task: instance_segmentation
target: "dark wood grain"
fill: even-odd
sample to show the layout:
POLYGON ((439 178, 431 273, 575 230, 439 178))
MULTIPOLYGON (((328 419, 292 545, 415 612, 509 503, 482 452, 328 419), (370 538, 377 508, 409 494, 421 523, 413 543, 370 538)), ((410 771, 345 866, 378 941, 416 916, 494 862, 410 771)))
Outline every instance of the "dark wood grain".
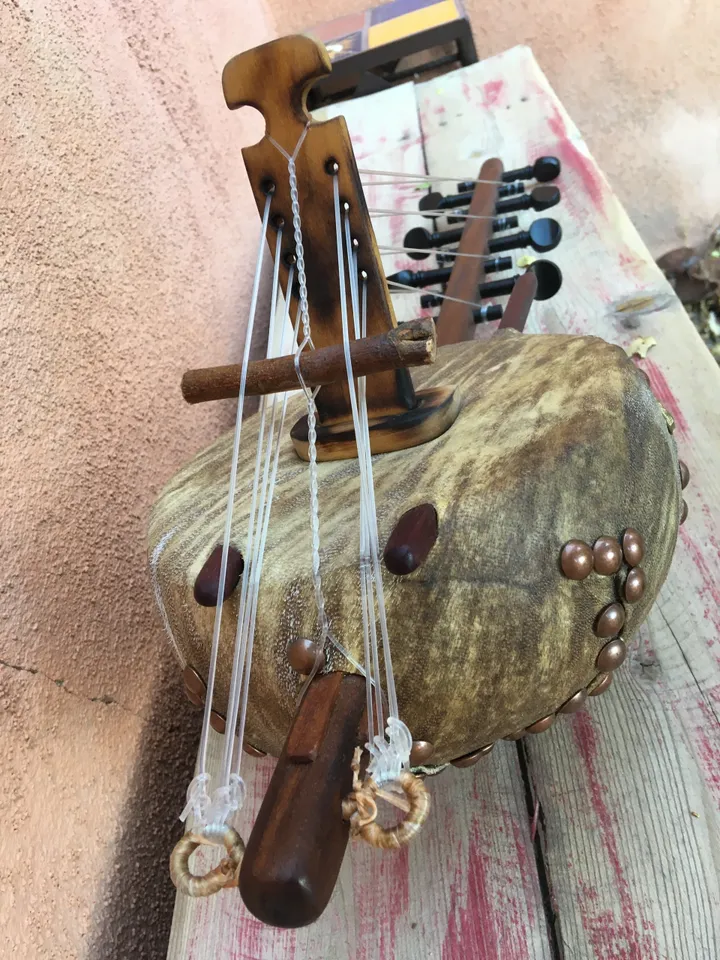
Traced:
POLYGON ((365 680, 360 676, 330 674, 315 679, 298 711, 289 738, 277 764, 248 842, 239 877, 240 893, 247 908, 262 922, 281 927, 300 927, 315 921, 327 905, 339 874, 349 835, 349 825, 342 817, 341 803, 352 787, 351 761, 355 747, 363 741, 362 720, 365 708, 365 680), (318 709, 318 698, 325 701, 321 711, 328 718, 316 758, 310 762, 294 762, 288 755, 288 745, 294 737, 314 743, 317 736, 315 713, 318 709))
MULTIPOLYGON (((213 607, 217 605, 222 551, 222 545, 218 544, 212 551, 203 565, 195 580, 193 592, 196 602, 202 606, 213 607)), ((222 598, 223 602, 233 593, 243 572, 244 566, 244 560, 241 552, 230 544, 229 548, 224 587, 222 598)))
POLYGON ((436 509, 431 503, 423 503, 405 512, 394 527, 385 547, 384 556, 385 565, 390 572, 399 576, 411 573, 423 563, 436 541, 438 533, 438 518, 436 509))
POLYGON ((519 332, 523 331, 528 316, 536 294, 538 283, 536 276, 532 271, 528 271, 517 279, 497 329, 513 329, 519 332))
MULTIPOLYGON (((391 329, 388 333, 352 341, 350 348, 353 372, 357 377, 408 367, 425 365, 433 362, 436 354, 436 329, 432 318, 421 318, 391 329)), ((182 377, 181 388, 184 399, 191 404, 213 400, 237 398, 240 386, 242 364, 189 370, 182 377)), ((269 394, 299 388, 294 356, 285 356, 251 362, 248 366, 245 391, 248 396, 269 394)), ((313 387, 347 380, 345 358, 342 344, 303 352, 300 359, 300 370, 307 386, 313 387)))
MULTIPOLYGON (((484 277, 483 262, 480 257, 456 256, 445 294, 455 300, 444 300, 438 319, 438 346, 473 339, 475 325, 471 305, 455 302, 460 299, 473 304, 477 298, 477 290, 484 277)), ((459 254, 471 253, 486 254, 492 219, 472 219, 467 221, 458 249, 459 254)), ((491 218, 495 209, 497 193, 497 183, 477 183, 469 210, 471 216, 491 218)), ((479 180, 499 181, 502 175, 503 167, 501 160, 493 158, 485 162, 480 169, 479 180)))

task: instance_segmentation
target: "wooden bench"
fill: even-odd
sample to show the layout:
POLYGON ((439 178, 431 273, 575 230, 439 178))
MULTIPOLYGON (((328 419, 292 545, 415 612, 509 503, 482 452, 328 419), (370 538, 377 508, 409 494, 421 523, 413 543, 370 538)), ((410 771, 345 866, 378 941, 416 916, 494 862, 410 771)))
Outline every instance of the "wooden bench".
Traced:
MULTIPOLYGON (((467 770, 449 769, 429 782, 434 807, 420 841, 398 854, 380 854, 360 844, 350 846, 331 905, 317 924, 294 932, 267 928, 250 916, 234 889, 202 901, 178 897, 168 955, 173 960, 524 960, 711 960, 720 957, 720 554, 720 372, 527 48, 516 49, 420 85, 409 84, 324 111, 346 114, 360 167, 473 178, 485 157, 499 155, 507 167, 521 166, 542 154, 555 154, 562 160, 562 203, 552 213, 563 224, 563 243, 549 256, 563 268, 564 286, 555 299, 533 306, 528 331, 593 334, 626 347, 636 336, 653 336, 658 343, 641 362, 659 399, 674 416, 679 453, 690 469, 689 516, 681 530, 672 570, 651 615, 631 644, 629 657, 609 691, 580 713, 561 718, 547 734, 500 744, 484 761, 467 770)), ((253 821, 275 761, 264 759, 247 765, 248 799, 239 824, 245 834, 253 821)), ((410 187, 380 186, 368 189, 369 207, 415 211, 418 195, 410 187)), ((426 220, 396 216, 376 220, 379 244, 398 247, 407 229, 426 220)), ((419 315, 418 297, 396 296, 398 320, 419 315)), ((386 272, 413 265, 404 255, 389 255, 386 272)), ((218 761, 220 737, 214 738, 213 759, 218 761)), ((524 213, 521 227, 535 215, 524 213)))

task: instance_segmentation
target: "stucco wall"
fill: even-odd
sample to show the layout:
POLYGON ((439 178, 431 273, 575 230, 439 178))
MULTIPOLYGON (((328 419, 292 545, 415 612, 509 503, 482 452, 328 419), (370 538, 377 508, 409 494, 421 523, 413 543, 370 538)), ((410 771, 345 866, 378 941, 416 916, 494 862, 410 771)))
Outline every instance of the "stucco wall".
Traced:
MULTIPOLYGON (((710 228, 720 222, 720 50, 720 5, 712 0, 551 0, 531 4, 520 0, 462 0, 470 16, 479 57, 490 56, 521 42, 529 45, 650 248, 657 255, 688 239, 692 244, 707 240, 710 228)), ((285 0, 267 0, 284 32, 309 28, 312 24, 371 6, 366 0, 307 0, 301 5, 285 0)))
MULTIPOLYGON (((198 733, 198 717, 187 711, 149 588, 144 545, 147 507, 165 480, 228 421, 229 409, 184 407, 177 386, 184 367, 237 357, 258 222, 244 179, 238 146, 249 140, 247 122, 224 108, 218 76, 227 57, 268 37, 262 0, 215 0, 187 5, 180 0, 0 0, 0 348, 1 352, 0 571, 0 735, 3 754, 3 829, 0 833, 0 929, 9 954, 26 958, 163 957, 172 896, 165 865, 198 733)), ((578 2, 530 7, 515 0, 467 0, 481 57, 520 42, 529 42, 653 250, 660 252, 682 239, 699 240, 720 211, 719 63, 713 40, 720 26, 720 8, 707 0, 697 3, 578 2)), ((285 33, 366 5, 365 0, 267 0, 279 32, 285 33)))
POLYGON ((175 469, 228 423, 229 409, 186 407, 180 398, 179 377, 185 367, 239 356, 258 223, 238 149, 251 140, 243 117, 226 111, 220 85, 220 70, 230 56, 269 37, 262 0, 187 3, 177 0, 0 0, 0 348, 1 354, 0 571, 0 735, 3 763, 3 828, 0 832, 0 925, 3 957, 164 957, 172 893, 165 867, 185 779, 191 767, 199 723, 180 701, 179 678, 152 601, 145 551, 146 518, 151 500, 175 469))

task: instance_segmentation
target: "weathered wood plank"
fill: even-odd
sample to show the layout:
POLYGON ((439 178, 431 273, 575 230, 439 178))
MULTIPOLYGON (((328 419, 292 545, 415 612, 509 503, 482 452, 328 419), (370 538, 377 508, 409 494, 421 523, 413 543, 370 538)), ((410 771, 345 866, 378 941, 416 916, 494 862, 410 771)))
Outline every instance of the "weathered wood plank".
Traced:
MULTIPOLYGON (((631 647, 630 661, 602 701, 591 703, 587 713, 559 721, 550 733, 524 743, 542 814, 545 861, 559 915, 559 926, 567 957, 708 958, 720 955, 720 893, 718 889, 720 785, 720 610, 719 435, 720 373, 528 50, 520 47, 419 87, 418 94, 430 172, 470 176, 484 156, 499 155, 507 166, 521 165, 544 153, 556 153, 563 162, 561 205, 549 212, 562 224, 564 239, 550 257, 562 267, 566 282, 556 298, 533 308, 527 330, 594 334, 625 346, 637 335, 656 337, 658 345, 641 365, 648 371, 654 392, 676 419, 679 452, 691 469, 691 483, 685 494, 690 507, 670 573, 655 608, 631 647), (632 312, 630 300, 644 299, 654 312, 632 312), (448 159, 447 142, 457 144, 457 160, 448 159)), ((523 227, 535 217, 525 213, 523 227)))
MULTIPOLYGON (((481 765, 465 771, 450 769, 430 781, 433 809, 420 843, 396 855, 384 855, 358 843, 349 847, 334 895, 319 923, 294 932, 265 927, 247 913, 236 889, 200 901, 178 897, 168 953, 171 960, 286 960, 318 960, 322 958, 368 960, 463 960, 470 955, 493 960, 551 960, 543 905, 537 881, 524 792, 514 745, 503 743, 481 765)), ((247 763, 248 800, 239 822, 240 833, 250 830, 275 763, 269 759, 247 763)), ((219 765, 222 747, 221 737, 211 735, 210 770, 219 765)), ((199 851, 197 870, 211 865, 213 852, 199 851)))

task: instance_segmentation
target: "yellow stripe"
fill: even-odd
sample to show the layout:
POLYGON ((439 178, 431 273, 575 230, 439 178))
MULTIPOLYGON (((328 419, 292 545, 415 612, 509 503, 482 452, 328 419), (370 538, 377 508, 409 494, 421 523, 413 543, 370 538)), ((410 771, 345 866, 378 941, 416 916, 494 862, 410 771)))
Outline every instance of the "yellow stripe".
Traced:
POLYGON ((439 3, 401 16, 386 22, 370 27, 368 33, 368 47, 372 49, 451 21, 458 19, 458 12, 453 0, 442 0, 439 3))

